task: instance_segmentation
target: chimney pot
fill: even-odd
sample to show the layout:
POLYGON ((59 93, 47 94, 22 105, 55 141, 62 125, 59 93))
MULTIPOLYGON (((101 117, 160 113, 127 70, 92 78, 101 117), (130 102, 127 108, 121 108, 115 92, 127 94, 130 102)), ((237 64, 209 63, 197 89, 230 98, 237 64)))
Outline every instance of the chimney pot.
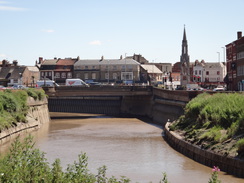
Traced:
POLYGON ((242 33, 243 32, 239 31, 237 33, 237 39, 240 39, 242 37, 242 33))
POLYGON ((14 60, 13 63, 14 66, 17 66, 18 65, 18 61, 16 60, 14 60))
POLYGON ((39 64, 42 64, 43 60, 43 57, 39 57, 39 64))

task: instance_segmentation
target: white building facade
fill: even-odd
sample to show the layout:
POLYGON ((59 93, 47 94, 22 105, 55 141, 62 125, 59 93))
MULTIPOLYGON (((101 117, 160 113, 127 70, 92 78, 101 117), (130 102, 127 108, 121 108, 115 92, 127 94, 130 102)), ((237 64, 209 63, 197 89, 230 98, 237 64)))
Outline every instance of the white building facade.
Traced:
POLYGON ((224 85, 224 79, 226 75, 226 67, 225 63, 221 62, 205 62, 204 60, 200 61, 196 60, 194 65, 193 68, 193 82, 216 85, 224 85))

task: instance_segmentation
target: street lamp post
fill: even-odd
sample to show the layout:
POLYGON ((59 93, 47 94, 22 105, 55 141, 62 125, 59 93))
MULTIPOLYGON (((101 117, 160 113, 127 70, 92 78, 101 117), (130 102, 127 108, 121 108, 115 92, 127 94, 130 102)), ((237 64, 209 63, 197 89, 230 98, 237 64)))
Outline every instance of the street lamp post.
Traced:
POLYGON ((109 59, 108 61, 108 66, 107 71, 108 69, 108 76, 107 74, 108 78, 108 85, 109 83, 109 59))
POLYGON ((127 77, 126 68, 126 52, 125 54, 125 75, 124 73, 125 81, 125 85, 126 83, 127 78, 125 77, 127 77))
POLYGON ((22 73, 19 73, 20 79, 20 85, 22 85, 22 73))
POLYGON ((218 62, 220 62, 220 52, 216 52, 218 53, 218 62))
POLYGON ((223 60, 225 63, 225 47, 222 47, 223 51, 223 60))

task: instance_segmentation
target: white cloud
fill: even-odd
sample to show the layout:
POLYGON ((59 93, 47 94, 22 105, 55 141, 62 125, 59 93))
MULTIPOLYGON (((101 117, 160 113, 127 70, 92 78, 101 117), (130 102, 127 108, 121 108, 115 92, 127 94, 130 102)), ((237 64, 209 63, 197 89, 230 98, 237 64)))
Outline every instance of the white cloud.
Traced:
POLYGON ((88 43, 91 45, 101 45, 102 44, 101 41, 97 40, 95 40, 88 43))
POLYGON ((9 2, 5 1, 0 1, 0 11, 23 11, 27 10, 24 8, 22 8, 11 6, 6 5, 7 4, 11 4, 9 2), (5 5, 3 5, 4 3, 5 5))
POLYGON ((0 54, 0 57, 6 58, 7 56, 8 55, 2 54, 0 54))
POLYGON ((45 29, 47 30, 42 30, 42 31, 47 33, 51 33, 56 32, 54 30, 50 29, 45 29))
POLYGON ((5 1, 0 1, 0 4, 9 4, 9 2, 5 1))

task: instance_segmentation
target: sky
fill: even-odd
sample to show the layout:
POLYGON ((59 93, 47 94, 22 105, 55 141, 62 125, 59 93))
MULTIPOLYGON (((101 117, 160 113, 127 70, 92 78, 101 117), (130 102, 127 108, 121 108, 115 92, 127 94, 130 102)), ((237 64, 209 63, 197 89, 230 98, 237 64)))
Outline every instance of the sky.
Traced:
POLYGON ((82 59, 100 59, 102 55, 106 59, 118 59, 122 56, 131 56, 134 54, 140 54, 150 62, 155 63, 174 63, 180 61, 184 25, 188 42, 188 52, 191 62, 204 59, 207 62, 213 62, 224 61, 225 46, 237 39, 237 32, 242 31, 244 35, 243 12, 244 0, 129 0, 0 0, 0 61, 6 59, 10 61, 17 60, 20 65, 34 66, 39 57, 46 59, 71 57, 75 59, 78 55, 82 59))

